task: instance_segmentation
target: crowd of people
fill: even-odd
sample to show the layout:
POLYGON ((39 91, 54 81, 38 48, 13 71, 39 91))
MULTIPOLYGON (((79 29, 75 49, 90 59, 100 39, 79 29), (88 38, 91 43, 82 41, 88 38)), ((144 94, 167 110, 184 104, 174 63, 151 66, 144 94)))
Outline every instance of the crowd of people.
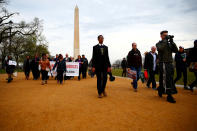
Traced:
MULTIPOLYGON (((36 53, 34 59, 30 59, 30 56, 26 56, 26 59, 24 60, 23 67, 25 75, 27 80, 29 79, 30 71, 32 71, 33 76, 33 80, 36 80, 40 78, 40 74, 41 74, 42 80, 42 85, 47 84, 47 80, 49 79, 49 75, 48 74, 56 69, 57 74, 58 75, 53 78, 58 80, 56 81, 61 84, 63 84, 63 80, 67 80, 72 78, 73 77, 65 76, 66 68, 66 62, 79 62, 79 73, 78 80, 82 79, 81 78, 81 74, 83 79, 86 79, 87 75, 86 77, 88 66, 88 61, 84 54, 81 58, 80 54, 76 60, 75 61, 73 57, 69 57, 67 53, 65 57, 65 59, 62 54, 56 54, 56 57, 54 58, 50 58, 48 54, 45 54, 43 53, 41 58, 40 59, 36 53), (55 62, 55 64, 52 68, 50 64, 51 60, 55 62)), ((53 76, 52 72, 50 76, 53 77, 53 76)))
MULTIPOLYGON (((184 89, 188 89, 192 91, 194 86, 197 85, 197 40, 194 41, 194 47, 189 50, 189 53, 186 54, 183 46, 179 46, 179 51, 173 40, 173 36, 168 35, 168 31, 160 31, 161 39, 156 45, 151 47, 151 51, 145 53, 145 57, 144 64, 142 64, 142 56, 140 52, 137 47, 137 43, 132 43, 132 49, 128 52, 127 58, 123 58, 121 64, 122 70, 123 68, 122 76, 126 77, 128 71, 136 71, 136 77, 132 80, 131 84, 135 92, 139 91, 138 90, 138 80, 142 77, 141 72, 142 68, 144 68, 144 71, 148 72, 149 76, 146 84, 149 89, 152 83, 152 89, 157 90, 160 97, 164 94, 167 94, 167 101, 171 103, 175 103, 176 101, 172 95, 177 93, 175 83, 180 79, 183 73, 184 81, 184 89), (190 71, 194 72, 195 77, 195 81, 188 86, 187 83, 187 67, 189 66, 190 71), (173 53, 177 53, 175 55, 177 77, 174 79, 173 53), (157 88, 155 77, 156 74, 159 74, 159 85, 157 88)), ((69 57, 67 53, 64 59, 63 54, 57 54, 55 58, 50 58, 48 54, 43 54, 40 59, 36 53, 34 58, 30 60, 30 58, 28 55, 26 58, 23 65, 26 78, 28 81, 29 77, 30 71, 32 71, 34 81, 35 80, 39 79, 41 72, 42 76, 42 85, 47 84, 48 77, 48 72, 56 69, 57 74, 56 78, 58 83, 62 84, 64 80, 73 78, 72 77, 63 75, 66 70, 66 62, 79 62, 79 71, 78 80, 81 80, 81 74, 83 79, 86 79, 87 75, 86 77, 88 67, 92 67, 91 68, 89 76, 93 77, 95 73, 97 77, 97 89, 99 98, 108 96, 105 90, 107 82, 107 76, 110 75, 110 81, 114 81, 115 79, 112 74, 111 69, 111 65, 108 52, 108 47, 103 44, 105 38, 100 34, 97 39, 98 39, 98 43, 93 48, 92 58, 89 64, 85 55, 80 56, 75 60, 73 57, 69 57), (50 61, 54 61, 55 65, 51 68, 50 61)), ((11 75, 14 71, 14 67, 12 67, 7 64, 8 82, 12 81, 11 75)), ((8 57, 8 62, 12 58, 8 57)))
MULTIPOLYGON (((156 45, 151 47, 151 51, 145 53, 144 67, 144 71, 148 72, 149 76, 146 84, 148 89, 149 87, 150 89, 150 84, 152 84, 152 89, 157 90, 160 97, 162 97, 162 94, 167 94, 167 101, 172 103, 176 102, 172 95, 177 93, 176 86, 175 88, 175 84, 181 77, 183 73, 183 75, 184 89, 193 91, 193 87, 197 85, 197 40, 194 41, 194 47, 190 49, 186 52, 183 46, 179 46, 179 51, 173 40, 173 36, 168 35, 168 31, 163 31, 159 34, 161 35, 161 39, 156 45), (187 80, 187 71, 188 67, 191 72, 194 72, 195 79, 188 87, 187 80), (175 53, 176 73, 176 77, 174 80, 174 71, 173 58, 172 54, 175 53), (156 84, 155 75, 159 73, 159 85, 157 88, 156 84), (158 51, 158 54, 155 52, 158 51)), ((137 92, 137 82, 139 79, 142 66, 142 57, 140 52, 137 48, 137 44, 136 43, 132 43, 132 50, 128 53, 127 58, 123 58, 121 65, 123 72, 122 71, 122 76, 126 77, 126 70, 132 70, 136 71, 136 74, 137 78, 132 81, 131 84, 133 87, 135 92, 137 92)))

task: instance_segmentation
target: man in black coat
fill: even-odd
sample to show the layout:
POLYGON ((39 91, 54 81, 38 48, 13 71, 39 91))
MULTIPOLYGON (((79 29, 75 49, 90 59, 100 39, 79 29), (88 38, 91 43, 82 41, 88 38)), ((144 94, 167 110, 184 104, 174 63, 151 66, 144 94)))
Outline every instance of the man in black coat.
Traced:
POLYGON ((28 56, 26 56, 26 60, 25 58, 23 65, 23 69, 25 74, 26 79, 28 80, 29 78, 31 66, 30 68, 30 57, 28 56))
POLYGON ((173 78, 174 76, 174 68, 172 63, 173 61, 172 54, 178 52, 178 49, 176 45, 173 40, 173 36, 169 36, 168 33, 169 32, 165 30, 160 32, 161 40, 156 45, 158 51, 159 67, 159 81, 158 94, 161 98, 163 94, 167 94, 167 101, 171 103, 177 103, 172 95, 177 93, 177 92, 173 78))
POLYGON ((32 60, 30 66, 31 64, 32 75, 33 73, 33 79, 36 80, 40 77, 39 64, 39 59, 37 53, 34 58, 32 60))
POLYGON ((66 54, 64 60, 66 62, 70 62, 71 61, 68 55, 69 54, 66 54))
POLYGON ((152 50, 145 55, 144 69, 148 71, 149 75, 149 78, 147 83, 147 87, 150 88, 150 84, 152 83, 152 89, 156 89, 156 87, 155 74, 157 74, 158 70, 157 62, 158 60, 158 56, 156 52, 156 47, 154 46, 150 49, 152 50))
POLYGON ((191 61, 194 65, 193 64, 194 68, 192 71, 193 72, 194 72, 195 79, 189 86, 191 91, 193 92, 194 85, 195 87, 197 84, 197 67, 196 69, 197 65, 197 40, 195 40, 194 43, 194 47, 189 50, 189 54, 187 60, 190 65, 191 63, 191 61))
POLYGON ((140 52, 137 48, 137 44, 136 43, 132 43, 132 50, 130 51, 129 52, 127 56, 127 64, 128 70, 131 70, 136 71, 137 74, 136 75, 137 78, 132 80, 134 81, 131 83, 133 86, 135 92, 137 92, 137 88, 138 86, 137 81, 139 80, 141 71, 142 63, 142 57, 140 52))
POLYGON ((111 66, 108 53, 108 47, 104 45, 103 46, 104 37, 101 35, 99 35, 98 38, 99 43, 93 47, 93 51, 92 64, 92 71, 96 73, 97 79, 97 83, 98 97, 101 98, 102 98, 102 93, 104 96, 108 96, 107 95, 105 91, 105 89, 107 81, 107 72, 110 72, 111 70, 111 66))
POLYGON ((174 83, 176 83, 181 77, 183 73, 184 83, 184 89, 188 89, 187 86, 187 68, 186 57, 186 53, 184 51, 184 47, 180 46, 179 48, 179 52, 177 52, 175 56, 176 68, 177 77, 175 78, 174 83))
POLYGON ((122 72, 122 78, 123 76, 126 77, 126 73, 127 63, 126 58, 123 58, 122 63, 121 61, 121 66, 123 71, 122 72))
POLYGON ((6 68, 6 73, 8 74, 8 78, 7 79, 9 84, 13 79, 12 76, 15 69, 15 65, 11 65, 10 66, 9 61, 13 59, 11 58, 13 57, 9 56, 7 58, 6 64, 5 62, 6 68))

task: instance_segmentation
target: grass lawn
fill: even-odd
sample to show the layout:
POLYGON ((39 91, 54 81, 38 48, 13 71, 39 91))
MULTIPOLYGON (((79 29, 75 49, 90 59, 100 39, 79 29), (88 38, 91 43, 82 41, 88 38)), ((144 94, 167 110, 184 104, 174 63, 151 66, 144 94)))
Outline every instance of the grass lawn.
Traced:
MULTIPOLYGON (((188 72, 190 71, 187 72, 188 76, 188 84, 189 84, 195 80, 195 77, 193 72, 188 72)), ((112 69, 112 74, 116 76, 122 76, 122 69, 112 69)), ((183 81, 183 76, 179 81, 178 80, 176 84, 180 84, 183 85, 184 84, 183 81)), ((159 81, 159 75, 155 75, 156 79, 156 81, 159 81)), ((176 75, 176 71, 175 69, 174 78, 175 80, 176 75)))
MULTIPOLYGON (((0 74, 5 74, 6 72, 6 70, 4 69, 0 69, 0 74)), ((23 72, 23 70, 21 69, 15 69, 15 71, 19 72, 23 72)))

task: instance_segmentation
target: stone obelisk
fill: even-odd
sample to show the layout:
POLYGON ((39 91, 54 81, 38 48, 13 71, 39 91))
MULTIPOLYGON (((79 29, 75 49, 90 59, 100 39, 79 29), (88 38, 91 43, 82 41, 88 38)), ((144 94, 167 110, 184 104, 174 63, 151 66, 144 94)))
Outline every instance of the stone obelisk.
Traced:
POLYGON ((79 42, 79 9, 77 5, 76 4, 74 15, 74 58, 76 59, 80 53, 79 42))

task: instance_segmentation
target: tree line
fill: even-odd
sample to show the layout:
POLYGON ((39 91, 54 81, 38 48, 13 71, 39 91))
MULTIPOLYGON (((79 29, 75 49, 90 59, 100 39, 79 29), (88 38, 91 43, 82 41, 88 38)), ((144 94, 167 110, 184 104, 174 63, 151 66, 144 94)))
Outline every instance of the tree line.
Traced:
POLYGON ((0 60, 1 66, 0 68, 4 69, 5 67, 5 61, 7 56, 10 56, 17 62, 17 66, 19 66, 19 63, 23 61, 28 54, 31 58, 32 57, 36 54, 41 55, 41 53, 45 53, 49 54, 48 47, 48 43, 45 37, 42 32, 43 32, 43 21, 38 18, 35 18, 30 22, 23 21, 17 22, 13 20, 13 18, 20 14, 17 12, 9 12, 6 8, 7 3, 8 5, 8 0, 0 0, 0 60))

